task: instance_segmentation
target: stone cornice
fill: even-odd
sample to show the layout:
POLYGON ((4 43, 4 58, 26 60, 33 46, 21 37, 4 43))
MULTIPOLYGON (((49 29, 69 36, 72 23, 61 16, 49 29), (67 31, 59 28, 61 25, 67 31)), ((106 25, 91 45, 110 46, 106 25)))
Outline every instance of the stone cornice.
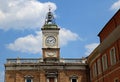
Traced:
POLYGON ((79 69, 83 70, 87 70, 86 69, 87 64, 79 64, 81 63, 77 64, 79 63, 74 64, 70 63, 43 63, 33 64, 27 63, 29 64, 5 64, 5 69, 8 70, 40 70, 53 69, 58 69, 56 70, 63 69, 61 70, 66 69, 70 70, 68 69, 73 70, 71 69, 76 70, 81 70, 79 69))

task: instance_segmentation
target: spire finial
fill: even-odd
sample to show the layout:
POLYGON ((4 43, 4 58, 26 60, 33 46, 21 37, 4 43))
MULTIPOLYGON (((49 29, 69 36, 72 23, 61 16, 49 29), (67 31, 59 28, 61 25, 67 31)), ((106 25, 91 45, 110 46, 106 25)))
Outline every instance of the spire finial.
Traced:
POLYGON ((49 12, 51 12, 52 7, 49 5, 49 12))

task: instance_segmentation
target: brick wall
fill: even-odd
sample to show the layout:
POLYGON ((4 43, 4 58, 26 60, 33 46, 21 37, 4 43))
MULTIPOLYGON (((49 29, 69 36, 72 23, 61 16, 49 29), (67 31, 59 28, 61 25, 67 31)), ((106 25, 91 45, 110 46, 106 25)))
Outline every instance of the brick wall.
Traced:
MULTIPOLYGON (((30 75, 33 76, 33 82, 46 82, 47 80, 45 75, 45 71, 36 71, 32 70, 34 71, 6 71, 6 77, 5 75, 6 82, 25 82, 25 77, 26 75, 30 75)), ((89 82, 86 74, 86 71, 82 70, 65 70, 67 71, 63 70, 59 70, 58 73, 58 77, 57 78, 58 82, 70 82, 70 77, 74 75, 78 77, 78 82, 89 82)))

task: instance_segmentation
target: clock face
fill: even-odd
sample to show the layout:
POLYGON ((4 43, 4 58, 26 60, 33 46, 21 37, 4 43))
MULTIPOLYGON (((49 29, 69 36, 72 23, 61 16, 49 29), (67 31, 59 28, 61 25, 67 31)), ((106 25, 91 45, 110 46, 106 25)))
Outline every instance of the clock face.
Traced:
POLYGON ((56 42, 56 40, 54 36, 48 36, 46 39, 46 45, 49 46, 54 46, 56 42))

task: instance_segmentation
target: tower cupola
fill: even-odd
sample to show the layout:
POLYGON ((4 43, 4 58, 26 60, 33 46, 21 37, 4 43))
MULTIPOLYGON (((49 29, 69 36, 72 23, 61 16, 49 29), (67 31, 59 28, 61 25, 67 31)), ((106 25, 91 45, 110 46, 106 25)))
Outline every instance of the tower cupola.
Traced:
POLYGON ((53 13, 51 12, 51 8, 49 8, 49 12, 48 12, 46 17, 45 24, 55 24, 55 21, 53 13))

